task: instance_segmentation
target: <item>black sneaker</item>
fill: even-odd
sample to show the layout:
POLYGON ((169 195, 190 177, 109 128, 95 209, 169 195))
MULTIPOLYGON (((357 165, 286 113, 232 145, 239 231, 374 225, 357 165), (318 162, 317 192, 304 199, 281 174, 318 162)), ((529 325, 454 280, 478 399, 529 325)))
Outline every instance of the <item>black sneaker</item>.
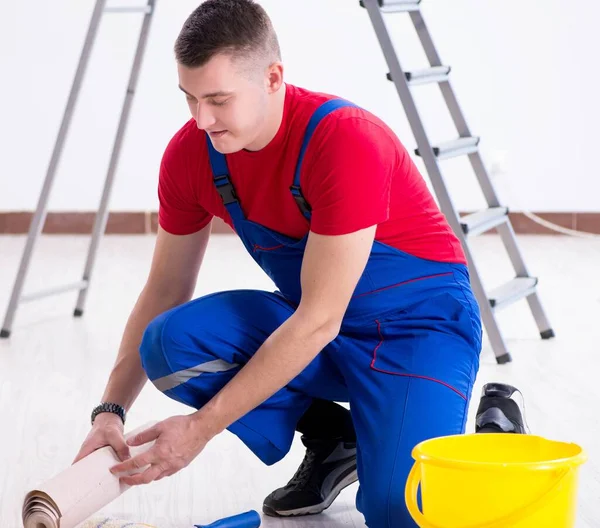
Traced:
POLYGON ((264 500, 263 511, 266 515, 275 516, 297 516, 320 513, 329 507, 344 488, 357 481, 356 450, 356 442, 345 442, 339 438, 331 440, 315 440, 301 436, 302 442, 307 448, 305 457, 294 476, 285 487, 275 490, 264 500))
POLYGON ((524 401, 522 394, 518 389, 510 385, 498 383, 491 383, 484 385, 479 405, 476 416, 475 428, 477 433, 504 433, 527 434, 530 432, 525 418, 524 401))

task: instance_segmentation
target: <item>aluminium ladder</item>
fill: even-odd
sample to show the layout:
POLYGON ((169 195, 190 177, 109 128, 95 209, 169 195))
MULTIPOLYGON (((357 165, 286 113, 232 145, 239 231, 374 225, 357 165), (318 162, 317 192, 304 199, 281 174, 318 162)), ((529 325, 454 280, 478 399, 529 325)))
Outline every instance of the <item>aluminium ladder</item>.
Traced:
POLYGON ((78 64, 47 172, 32 222, 3 324, 0 333, 0 338, 9 338, 15 314, 19 303, 38 299, 67 291, 78 290, 79 294, 74 311, 75 318, 82 316, 100 239, 105 230, 108 217, 108 205, 132 103, 147 42, 152 18, 155 8, 156 0, 147 0, 146 4, 137 6, 107 7, 106 0, 96 0, 78 64), (144 13, 137 45, 119 121, 99 208, 96 214, 94 226, 82 279, 74 283, 47 289, 43 291, 22 296, 22 291, 34 248, 46 220, 48 200, 81 87, 100 22, 104 13, 144 13))
POLYGON ((526 297, 543 340, 554 337, 554 333, 545 314, 537 290, 538 279, 530 276, 519 248, 508 214, 508 208, 500 204, 496 193, 478 149, 479 138, 472 136, 449 80, 450 68, 442 64, 420 10, 421 0, 360 0, 360 5, 367 10, 389 69, 387 78, 394 83, 417 143, 416 155, 422 158, 441 208, 461 242, 467 257, 473 290, 480 307, 482 319, 496 359, 499 364, 510 362, 511 358, 495 317, 495 312, 526 297), (496 228, 506 249, 516 274, 515 278, 487 293, 477 270, 468 242, 468 238, 496 228), (457 213, 443 179, 439 161, 467 154, 488 205, 488 209, 462 217, 457 213), (437 82, 458 133, 458 138, 435 146, 431 145, 420 117, 411 90, 412 86, 437 82), (430 68, 405 73, 400 63, 386 25, 383 14, 408 12, 429 62, 430 68))

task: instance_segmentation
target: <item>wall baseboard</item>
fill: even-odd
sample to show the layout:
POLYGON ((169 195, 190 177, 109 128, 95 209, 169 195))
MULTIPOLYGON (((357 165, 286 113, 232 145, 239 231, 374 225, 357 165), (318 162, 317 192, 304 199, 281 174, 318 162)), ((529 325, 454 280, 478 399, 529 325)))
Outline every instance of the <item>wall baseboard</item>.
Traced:
MULTIPOLYGON (((156 212, 110 212, 106 229, 106 234, 145 234, 156 233, 158 221, 156 212)), ((95 212, 49 212, 44 226, 43 233, 48 234, 89 234, 92 230, 95 216, 95 212)), ((564 227, 596 234, 600 234, 600 212, 544 212, 536 214, 548 221, 564 227)), ((30 211, 22 212, 0 212, 0 234, 7 234, 14 235, 27 233, 34 213, 30 211)), ((511 222, 517 234, 559 234, 532 221, 521 213, 510 213, 511 222)), ((233 232, 221 219, 216 219, 213 223, 213 232, 222 234, 233 232)))

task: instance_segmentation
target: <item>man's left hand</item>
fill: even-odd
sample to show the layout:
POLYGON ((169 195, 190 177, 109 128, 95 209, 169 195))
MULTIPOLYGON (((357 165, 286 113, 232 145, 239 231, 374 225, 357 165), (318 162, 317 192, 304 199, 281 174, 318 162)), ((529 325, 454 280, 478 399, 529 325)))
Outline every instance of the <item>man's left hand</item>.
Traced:
POLYGON ((124 476, 120 478, 121 482, 131 486, 150 483, 171 475, 188 466, 195 457, 204 449, 210 438, 202 428, 198 419, 193 415, 171 417, 138 434, 126 442, 130 446, 139 446, 155 440, 155 444, 147 451, 124 462, 114 466, 110 470, 112 474, 126 473, 149 466, 145 471, 131 476, 124 476))

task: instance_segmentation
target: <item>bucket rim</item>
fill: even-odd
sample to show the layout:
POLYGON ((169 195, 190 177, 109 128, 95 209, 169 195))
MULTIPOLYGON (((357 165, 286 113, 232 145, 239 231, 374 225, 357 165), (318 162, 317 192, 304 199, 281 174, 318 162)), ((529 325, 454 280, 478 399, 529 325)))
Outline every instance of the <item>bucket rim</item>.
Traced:
MULTIPOLYGON (((424 453, 423 448, 432 443, 442 441, 446 438, 452 438, 474 436, 474 435, 457 434, 433 438, 421 442, 414 447, 412 451, 413 460, 424 464, 453 469, 464 469, 486 471, 495 468, 501 468, 504 470, 515 470, 519 471, 526 470, 545 471, 561 469, 568 467, 571 469, 578 467, 587 461, 588 457, 586 451, 578 443, 552 440, 538 435, 526 435, 531 438, 536 438, 550 443, 561 444, 567 446, 575 446, 578 452, 572 456, 541 461, 533 462, 496 462, 472 461, 455 458, 441 457, 424 453)), ((496 436, 505 438, 507 433, 486 433, 486 437, 496 436)))

